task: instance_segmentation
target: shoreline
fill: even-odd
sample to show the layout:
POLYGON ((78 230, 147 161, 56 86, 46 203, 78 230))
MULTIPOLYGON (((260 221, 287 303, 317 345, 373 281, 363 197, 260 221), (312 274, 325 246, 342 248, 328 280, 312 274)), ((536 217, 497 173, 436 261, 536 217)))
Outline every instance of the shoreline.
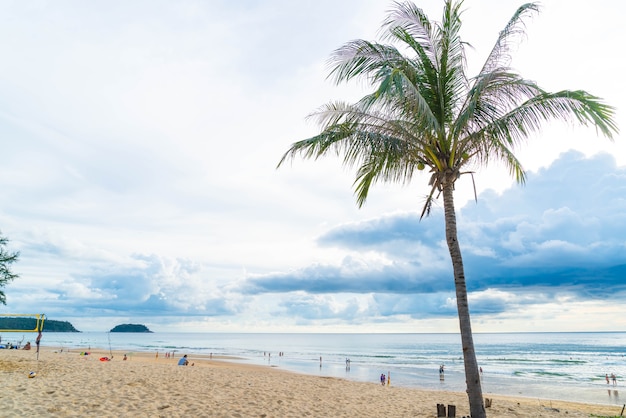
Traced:
MULTIPOLYGON (((538 401, 550 401, 577 402, 595 405, 617 406, 621 407, 625 404, 619 396, 619 390, 622 386, 587 385, 562 383, 554 384, 529 380, 515 381, 485 372, 485 377, 481 376, 483 393, 484 397, 502 396, 516 398, 522 398, 538 401)), ((270 367, 289 372, 311 376, 330 378, 337 378, 352 381, 369 383, 378 381, 379 374, 375 376, 363 373, 363 370, 372 370, 371 366, 354 362, 352 370, 346 369, 344 365, 324 362, 324 368, 318 366, 317 359, 312 359, 308 362, 277 356, 265 357, 244 357, 225 354, 219 355, 172 349, 169 353, 179 356, 186 352, 195 358, 203 360, 214 358, 227 360, 243 365, 254 365, 262 367, 270 367)), ((445 381, 436 376, 436 380, 413 382, 397 370, 392 372, 394 386, 420 390, 465 393, 464 375, 454 372, 446 372, 445 381)), ((148 356, 155 355, 155 351, 136 351, 148 356)), ((389 369, 394 370, 394 366, 381 368, 378 373, 389 369)), ((163 356, 163 352, 159 350, 159 356, 163 356)), ((106 348, 99 348, 100 351, 106 351, 106 348)))
MULTIPOLYGON (((324 417, 379 417, 383 414, 390 417, 436 417, 436 404, 455 405, 457 418, 470 414, 466 393, 393 386, 382 386, 374 382, 360 382, 342 378, 317 376, 289 371, 268 365, 245 364, 230 356, 210 356, 178 352, 176 356, 168 358, 154 353, 93 348, 90 355, 81 355, 81 349, 42 346, 36 361, 36 350, 0 350, 0 378, 4 383, 0 399, 6 416, 99 417, 150 416, 177 417, 190 416, 246 417, 251 416, 280 417, 301 416, 324 417), (188 354, 194 366, 176 366, 181 354, 188 354), (100 357, 112 357, 111 361, 100 361, 100 357), (32 370, 37 374, 33 379, 27 376, 32 370)), ((593 404, 544 399, 487 394, 486 398, 492 399, 492 407, 487 409, 487 416, 503 418, 524 417, 588 417, 592 415, 614 417, 620 414, 623 405, 593 404)))

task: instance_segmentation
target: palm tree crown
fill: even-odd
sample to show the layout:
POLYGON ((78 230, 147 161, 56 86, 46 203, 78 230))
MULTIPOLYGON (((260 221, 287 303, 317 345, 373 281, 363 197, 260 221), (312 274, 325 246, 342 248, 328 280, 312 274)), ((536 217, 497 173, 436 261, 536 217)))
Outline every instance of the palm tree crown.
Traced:
POLYGON ((566 90, 553 93, 544 92, 535 82, 522 78, 509 67, 509 47, 523 32, 523 18, 539 9, 534 2, 521 6, 502 31, 478 75, 470 80, 465 71, 465 45, 460 36, 462 2, 445 1, 442 23, 429 21, 423 11, 411 3, 396 3, 383 24, 382 39, 402 46, 411 56, 405 56, 395 45, 356 40, 347 43, 335 51, 330 60, 332 78, 338 83, 364 77, 376 90, 354 104, 339 102, 328 103, 311 116, 317 119, 322 129, 319 135, 294 143, 280 162, 299 153, 308 158, 318 157, 331 151, 343 154, 345 165, 359 165, 355 184, 358 205, 364 205, 371 184, 378 181, 409 183, 415 171, 429 167, 431 192, 421 215, 429 213, 435 192, 440 191, 445 180, 455 182, 467 167, 484 166, 494 159, 503 162, 517 181, 524 183, 525 172, 513 152, 515 147, 548 120, 575 120, 583 125, 594 125, 609 139, 617 129, 612 117, 614 110, 587 92, 566 90))

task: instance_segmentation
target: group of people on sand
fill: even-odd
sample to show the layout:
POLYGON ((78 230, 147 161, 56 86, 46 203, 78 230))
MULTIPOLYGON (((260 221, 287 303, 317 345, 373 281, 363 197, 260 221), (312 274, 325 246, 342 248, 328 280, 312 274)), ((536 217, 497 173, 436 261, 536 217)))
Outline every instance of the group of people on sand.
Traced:
MULTIPOLYGON (((7 349, 20 349, 20 344, 14 344, 10 342, 8 342, 0 346, 0 348, 7 349)), ((31 348, 31 344, 32 343, 28 342, 21 348, 24 350, 30 350, 31 348)))
MULTIPOLYGON (((188 360, 188 357, 186 353, 184 356, 179 359, 178 364, 180 366, 185 366, 189 365, 194 366, 194 363, 190 363, 188 360)), ((100 361, 111 361, 113 358, 113 356, 109 357, 102 357, 101 356, 100 361)), ((90 354, 92 353, 86 352, 81 352, 80 354, 81 356, 85 355, 85 356, 90 354)), ((30 348, 30 343, 26 343, 28 344, 23 348, 29 350, 30 348)), ((124 354, 123 359, 123 360, 127 360, 128 358, 127 354, 124 354)))

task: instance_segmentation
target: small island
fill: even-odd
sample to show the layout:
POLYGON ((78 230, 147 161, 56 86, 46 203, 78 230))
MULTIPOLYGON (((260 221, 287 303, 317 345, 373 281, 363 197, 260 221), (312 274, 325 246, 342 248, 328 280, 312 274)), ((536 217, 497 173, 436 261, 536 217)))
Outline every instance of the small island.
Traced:
POLYGON ((152 333, 145 325, 139 324, 122 324, 115 326, 112 330, 111 328, 110 332, 118 332, 139 333, 152 333))

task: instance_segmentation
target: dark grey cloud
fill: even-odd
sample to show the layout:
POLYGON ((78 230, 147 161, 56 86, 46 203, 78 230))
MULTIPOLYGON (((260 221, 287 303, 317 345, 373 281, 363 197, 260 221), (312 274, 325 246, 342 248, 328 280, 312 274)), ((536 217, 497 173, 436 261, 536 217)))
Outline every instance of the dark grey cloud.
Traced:
MULTIPOLYGON (((459 239, 463 250, 468 290, 476 292, 496 287, 511 290, 538 287, 554 292, 567 290, 582 297, 609 297, 626 290, 626 210, 626 168, 616 166, 613 156, 602 154, 589 158, 573 151, 564 154, 549 167, 530 173, 525 186, 515 186, 499 194, 489 190, 479 195, 477 203, 471 202, 460 208, 458 215, 459 239)), ((438 213, 420 222, 418 212, 388 216, 365 222, 337 226, 319 238, 318 244, 359 254, 368 251, 377 252, 390 262, 384 264, 368 263, 366 254, 357 262, 358 256, 347 257, 341 265, 312 265, 290 272, 249 278, 245 291, 251 293, 304 291, 318 294, 322 293, 435 294, 453 289, 451 269, 444 236, 442 214, 438 213)), ((485 312, 505 309, 493 300, 476 309, 485 312)))
POLYGON ((401 261, 383 265, 358 263, 348 256, 340 266, 328 265, 315 265, 291 272, 265 275, 250 279, 241 290, 246 293, 253 294, 272 292, 290 292, 302 290, 311 293, 369 293, 373 292, 388 293, 401 293, 434 292, 452 289, 451 283, 441 281, 432 271, 420 269, 416 264, 405 261, 401 261))
POLYGON ((329 231, 317 240, 319 245, 332 247, 336 246, 353 249, 380 249, 389 246, 393 247, 399 243, 416 242, 428 246, 434 246, 440 241, 444 230, 442 213, 436 211, 432 216, 419 220, 415 213, 407 213, 390 216, 385 216, 365 222, 340 226, 329 231))

